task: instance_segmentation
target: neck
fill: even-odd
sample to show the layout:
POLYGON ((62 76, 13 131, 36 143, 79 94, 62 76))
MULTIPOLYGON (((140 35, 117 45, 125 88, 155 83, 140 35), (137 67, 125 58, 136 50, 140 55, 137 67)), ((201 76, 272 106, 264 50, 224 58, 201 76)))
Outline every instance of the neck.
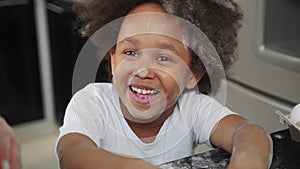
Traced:
MULTIPOLYGON (((163 113, 156 119, 150 122, 145 123, 141 123, 137 122, 127 119, 126 120, 128 124, 134 133, 144 142, 148 143, 153 141, 161 128, 168 117, 172 114, 176 104, 173 105, 173 106, 168 109, 163 113)), ((121 109, 124 115, 125 111, 128 113, 128 112, 127 108, 121 103, 121 109)))

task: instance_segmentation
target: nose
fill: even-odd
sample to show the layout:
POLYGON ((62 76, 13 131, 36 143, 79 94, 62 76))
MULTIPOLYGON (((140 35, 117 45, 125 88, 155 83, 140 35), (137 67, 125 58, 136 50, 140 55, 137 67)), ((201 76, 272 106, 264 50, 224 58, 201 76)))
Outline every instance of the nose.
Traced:
POLYGON ((136 69, 135 75, 141 77, 142 78, 146 77, 148 73, 148 69, 146 68, 142 68, 137 70, 136 69))
POLYGON ((135 69, 134 76, 138 77, 142 79, 149 78, 154 78, 154 73, 152 69, 148 68, 140 68, 136 70, 135 69))
POLYGON ((136 65, 134 73, 134 76, 144 79, 147 78, 154 78, 156 69, 156 61, 154 56, 153 55, 153 49, 144 49, 140 51, 140 57, 135 63, 136 65))

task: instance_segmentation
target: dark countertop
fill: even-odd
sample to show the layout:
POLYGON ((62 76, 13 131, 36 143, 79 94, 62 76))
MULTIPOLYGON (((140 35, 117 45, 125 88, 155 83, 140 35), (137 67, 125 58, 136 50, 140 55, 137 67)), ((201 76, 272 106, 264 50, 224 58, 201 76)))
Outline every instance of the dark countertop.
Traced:
POLYGON ((287 129, 288 130, 284 130, 271 134, 271 135, 273 142, 273 159, 272 164, 270 168, 273 169, 299 169, 300 167, 300 159, 299 154, 300 156, 300 142, 296 142, 292 140, 291 139, 289 130, 287 129))
POLYGON ((185 158, 171 162, 158 166, 162 169, 226 169, 229 163, 230 159, 230 154, 220 149, 215 149, 202 153, 198 154, 185 158))
MULTIPOLYGON (((273 160, 270 169, 300 169, 300 162, 299 158, 300 152, 300 143, 292 141, 290 137, 290 133, 288 129, 284 130, 271 134, 273 142, 273 160)), ((215 149, 202 153, 198 154, 188 157, 164 164, 158 167, 164 169, 226 169, 229 163, 230 159, 230 154, 221 149, 215 149)))

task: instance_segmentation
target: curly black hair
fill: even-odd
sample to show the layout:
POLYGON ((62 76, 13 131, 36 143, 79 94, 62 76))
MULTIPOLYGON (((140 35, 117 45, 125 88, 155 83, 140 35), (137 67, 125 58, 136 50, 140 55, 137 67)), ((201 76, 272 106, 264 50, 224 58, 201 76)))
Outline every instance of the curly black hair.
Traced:
MULTIPOLYGON (((241 21, 243 17, 242 11, 238 5, 234 0, 87 0, 83 1, 80 1, 73 6, 73 10, 77 16, 77 20, 76 25, 82 37, 90 37, 99 29, 106 24, 119 18, 126 16, 134 8, 144 3, 156 3, 164 7, 168 13, 184 19, 190 22, 199 28, 209 39, 215 48, 221 60, 226 74, 231 66, 238 58, 236 50, 238 43, 238 31, 241 26, 241 21)), ((212 86, 207 72, 198 83, 199 92, 207 94, 211 93, 212 86)), ((199 57, 192 50, 192 56, 191 71, 196 72, 204 69, 199 57)), ((108 60, 106 63, 111 64, 108 60)))

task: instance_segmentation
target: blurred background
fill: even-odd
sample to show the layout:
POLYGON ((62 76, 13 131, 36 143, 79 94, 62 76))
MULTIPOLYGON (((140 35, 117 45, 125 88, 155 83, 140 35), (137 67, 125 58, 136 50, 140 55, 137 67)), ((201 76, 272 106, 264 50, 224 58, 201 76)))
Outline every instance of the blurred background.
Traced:
POLYGON ((50 0, 0 0, 0 73, 0 113, 14 128, 21 141, 23 162, 24 169, 59 169, 55 155, 55 147, 58 131, 58 126, 62 125, 62 120, 66 106, 72 95, 72 78, 73 68, 80 50, 86 40, 78 36, 78 34, 73 25, 75 18, 71 11, 71 8, 74 1, 50 0))
MULTIPOLYGON (((74 28, 75 17, 72 13, 71 6, 76 0, 0 0, 0 114, 12 125, 21 141, 24 169, 59 169, 55 155, 55 147, 58 129, 62 122, 66 106, 72 96, 72 78, 73 70, 78 54, 87 39, 81 38, 74 28)), ((300 101, 300 21, 300 0, 236 0, 241 6, 244 11, 244 22, 239 37, 240 41, 239 48, 240 60, 234 65, 231 75, 226 82, 227 90, 227 96, 226 105, 235 111, 266 128, 270 133, 287 128, 285 124, 280 123, 278 117, 273 113, 277 110, 288 114, 293 106, 300 101)), ((105 73, 102 69, 97 75, 99 81, 106 79, 105 73)))

